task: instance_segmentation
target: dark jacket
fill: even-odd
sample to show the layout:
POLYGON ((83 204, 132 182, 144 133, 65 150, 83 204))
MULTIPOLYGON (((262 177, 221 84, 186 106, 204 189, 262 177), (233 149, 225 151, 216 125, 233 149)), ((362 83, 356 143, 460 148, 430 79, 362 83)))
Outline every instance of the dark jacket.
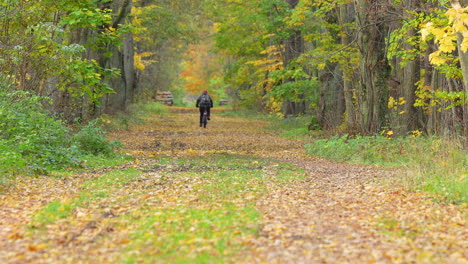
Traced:
POLYGON ((204 104, 201 104, 201 99, 203 95, 204 97, 204 94, 203 94, 199 96, 196 102, 196 107, 208 107, 212 108, 213 106, 213 101, 209 95, 207 94, 205 95, 207 95, 209 99, 209 103, 208 105, 204 104))

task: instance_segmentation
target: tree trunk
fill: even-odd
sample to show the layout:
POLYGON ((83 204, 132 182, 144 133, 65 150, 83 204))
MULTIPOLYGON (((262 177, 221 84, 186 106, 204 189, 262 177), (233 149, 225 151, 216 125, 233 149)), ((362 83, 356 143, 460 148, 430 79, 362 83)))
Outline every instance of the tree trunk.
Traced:
POLYGON ((360 91, 360 106, 361 110, 360 121, 361 128, 368 133, 375 133, 379 131, 385 119, 387 97, 388 93, 388 82, 389 68, 386 59, 385 48, 385 38, 387 30, 384 26, 384 12, 379 8, 381 7, 376 1, 364 0, 356 0, 355 5, 357 17, 358 35, 357 41, 360 51, 360 67, 359 71, 360 91))
MULTIPOLYGON (((299 56, 304 52, 304 45, 302 35, 300 31, 294 30, 289 38, 284 41, 285 50, 284 54, 283 63, 285 68, 289 67, 290 62, 299 56)), ((283 112, 286 117, 292 116, 296 116, 300 114, 305 112, 305 102, 297 102, 292 99, 285 99, 283 106, 283 112)), ((300 0, 286 0, 289 4, 292 10, 296 7, 299 1, 300 0)), ((293 79, 288 79, 283 82, 292 82, 297 81, 293 79)), ((301 97, 301 95, 298 96, 301 97)))
MULTIPOLYGON (((350 65, 343 65, 343 84, 345 107, 345 114, 346 120, 345 120, 347 128, 352 128, 356 127, 356 113, 354 103, 354 89, 352 80, 354 76, 354 68, 350 65)), ((347 24, 353 21, 355 15, 352 4, 342 4, 339 8, 339 24, 343 25, 347 24)), ((351 31, 349 28, 345 28, 345 32, 341 38, 341 43, 343 47, 347 47, 350 43, 349 35, 351 35, 351 31)))
POLYGON ((342 122, 342 116, 345 111, 345 101, 343 93, 343 76, 339 65, 335 64, 329 64, 326 70, 320 72, 319 77, 320 84, 319 93, 320 91, 316 113, 320 126, 325 129, 332 129, 338 127, 342 122))
MULTIPOLYGON (((133 102, 136 88, 136 74, 134 68, 134 45, 133 36, 130 32, 124 35, 123 45, 120 47, 113 46, 108 48, 113 51, 113 55, 109 60, 100 55, 103 65, 107 68, 115 68, 120 69, 120 77, 109 80, 111 86, 114 90, 114 94, 106 95, 103 101, 104 103, 102 110, 105 112, 111 113, 117 111, 124 111, 133 102)), ((124 21, 130 13, 132 5, 132 1, 128 0, 117 0, 112 3, 112 9, 118 12, 117 18, 113 21, 113 25, 116 27, 120 24, 124 23, 124 21)))
MULTIPOLYGON (((468 52, 465 52, 460 48, 464 38, 462 34, 458 33, 457 43, 458 45, 458 50, 460 62, 463 78, 463 89, 465 97, 461 99, 466 103, 461 107, 462 114, 461 112, 461 119, 462 133, 464 136, 468 136, 468 110, 467 108, 468 98, 466 98, 468 95, 468 52)), ((452 7, 468 7, 468 0, 451 0, 452 7)))

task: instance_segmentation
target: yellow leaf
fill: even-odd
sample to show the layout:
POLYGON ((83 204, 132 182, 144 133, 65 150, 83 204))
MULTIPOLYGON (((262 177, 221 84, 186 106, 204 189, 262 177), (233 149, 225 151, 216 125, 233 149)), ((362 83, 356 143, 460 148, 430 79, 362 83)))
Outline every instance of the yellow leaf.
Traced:
POLYGON ((118 240, 118 244, 126 244, 130 242, 130 240, 128 239, 123 238, 123 240, 122 238, 119 242, 118 240))
POLYGON ((429 57, 431 63, 438 66, 443 64, 447 62, 447 59, 443 58, 441 55, 441 51, 439 50, 430 54, 429 57))
POLYGON ((453 24, 453 28, 455 32, 465 32, 466 30, 466 28, 463 22, 464 21, 458 21, 453 24))
POLYGON ((425 41, 428 35, 429 35, 429 30, 428 32, 427 28, 423 28, 422 30, 421 28, 421 36, 423 41, 425 41))
POLYGON ((456 48, 456 38, 455 34, 445 34, 439 39, 439 46, 440 44, 439 50, 446 53, 450 53, 453 52, 456 48))
POLYGON ((29 244, 31 245, 27 245, 29 246, 27 247, 29 251, 34 251, 32 252, 38 251, 42 249, 48 248, 47 247, 47 245, 45 244, 41 244, 37 245, 33 244, 29 244))
POLYGON ((391 95, 388 102, 388 108, 393 108, 393 107, 395 103, 395 100, 391 95))

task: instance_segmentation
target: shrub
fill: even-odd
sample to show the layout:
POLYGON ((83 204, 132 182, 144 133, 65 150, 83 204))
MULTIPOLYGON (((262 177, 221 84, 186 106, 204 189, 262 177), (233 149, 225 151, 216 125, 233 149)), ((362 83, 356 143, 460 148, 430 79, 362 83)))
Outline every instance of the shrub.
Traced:
POLYGON ((102 155, 111 156, 115 154, 115 152, 113 152, 121 147, 121 143, 117 140, 112 141, 108 141, 105 137, 106 133, 100 125, 97 119, 91 121, 77 133, 73 137, 73 141, 76 145, 79 151, 84 154, 99 155, 104 154, 102 155))
POLYGON ((101 154, 110 155, 120 144, 116 141, 109 142, 104 138, 105 132, 97 125, 97 121, 92 121, 73 137, 68 128, 59 120, 52 118, 50 113, 43 106, 49 102, 47 98, 35 96, 23 91, 8 91, 4 88, 0 88, 0 173, 4 174, 35 173, 46 173, 52 170, 80 166, 82 157, 89 154, 97 155, 101 154))
POLYGON ((1 151, 0 158, 3 161, 2 170, 8 172, 20 171, 24 170, 38 172, 42 172, 57 167, 77 164, 78 160, 76 156, 78 154, 74 149, 69 138, 69 130, 60 120, 56 120, 51 117, 48 112, 44 110, 43 105, 48 100, 42 97, 34 96, 26 92, 20 91, 10 92, 0 91, 0 133, 1 137, 0 150, 1 151))

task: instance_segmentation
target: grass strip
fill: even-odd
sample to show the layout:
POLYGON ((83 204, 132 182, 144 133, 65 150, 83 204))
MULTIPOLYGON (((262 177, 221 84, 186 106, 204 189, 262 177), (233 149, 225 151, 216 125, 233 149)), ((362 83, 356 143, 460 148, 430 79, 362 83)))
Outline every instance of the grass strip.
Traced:
POLYGON ((468 203, 468 155, 462 144, 455 140, 450 140, 434 137, 410 137, 391 138, 383 136, 351 136, 346 135, 332 137, 328 139, 317 139, 310 144, 306 145, 307 151, 311 154, 339 161, 362 164, 373 164, 390 167, 404 168, 399 176, 402 183, 409 189, 417 188, 434 194, 440 199, 456 203, 468 203))
POLYGON ((122 224, 121 229, 132 229, 129 245, 125 251, 124 263, 223 263, 240 253, 249 237, 257 234, 261 216, 255 207, 256 198, 268 192, 268 183, 282 184, 303 178, 306 172, 291 164, 280 163, 270 160, 224 154, 215 154, 197 158, 174 158, 164 157, 159 159, 158 165, 148 169, 153 171, 156 167, 170 183, 171 187, 163 192, 157 192, 158 196, 148 198, 149 202, 158 200, 158 206, 143 206, 137 211, 120 219, 122 224))
POLYGON ((55 221, 69 217, 73 210, 78 207, 86 207, 91 202, 98 199, 107 197, 110 193, 126 184, 141 173, 134 169, 125 169, 127 170, 116 171, 112 171, 100 176, 94 178, 83 183, 82 190, 76 198, 70 199, 65 199, 53 201, 45 206, 34 215, 32 225, 36 228, 44 228, 47 224, 55 222, 55 221))

